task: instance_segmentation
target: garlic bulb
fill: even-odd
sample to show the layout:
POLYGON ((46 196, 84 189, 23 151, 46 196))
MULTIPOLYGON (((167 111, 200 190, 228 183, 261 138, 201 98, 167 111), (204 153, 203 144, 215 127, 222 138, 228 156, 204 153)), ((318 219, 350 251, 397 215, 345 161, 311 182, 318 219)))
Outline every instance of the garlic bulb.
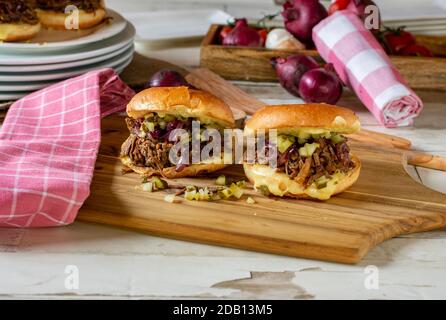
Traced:
POLYGON ((270 49, 278 49, 299 50, 304 50, 306 46, 298 40, 291 34, 286 30, 281 28, 277 28, 272 30, 268 33, 266 41, 265 46, 270 49))

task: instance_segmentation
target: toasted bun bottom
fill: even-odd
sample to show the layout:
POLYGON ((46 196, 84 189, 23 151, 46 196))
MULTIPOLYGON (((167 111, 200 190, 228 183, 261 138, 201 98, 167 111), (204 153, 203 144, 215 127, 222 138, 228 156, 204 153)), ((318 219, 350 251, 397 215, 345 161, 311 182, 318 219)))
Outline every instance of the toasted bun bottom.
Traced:
POLYGON ((252 165, 244 163, 244 170, 247 177, 254 185, 256 189, 260 188, 262 186, 266 186, 273 195, 284 197, 291 197, 301 199, 312 199, 327 200, 332 196, 340 193, 344 191, 354 184, 359 177, 361 166, 360 160, 356 156, 352 156, 352 160, 355 164, 355 168, 346 174, 336 173, 333 178, 333 181, 337 180, 337 184, 330 184, 329 182, 330 187, 319 189, 311 186, 306 188, 294 180, 284 173, 276 172, 275 169, 271 168, 267 165, 262 165, 256 164, 252 165))
POLYGON ((39 32, 41 27, 40 23, 34 25, 28 24, 22 24, 0 23, 0 41, 12 42, 15 41, 23 41, 28 40, 32 38, 39 32))
POLYGON ((155 169, 136 165, 133 164, 130 158, 126 156, 127 157, 120 157, 123 164, 131 169, 135 172, 142 175, 151 176, 157 175, 172 179, 187 177, 191 177, 203 174, 220 170, 226 167, 228 165, 222 164, 202 164, 192 165, 187 167, 179 172, 175 171, 175 167, 171 167, 160 170, 155 169))
MULTIPOLYGON (((47 28, 54 29, 65 29, 65 21, 68 16, 64 13, 60 13, 52 11, 46 10, 37 9, 36 11, 39 18, 43 26, 47 28)), ((79 29, 86 29, 90 28, 99 24, 104 20, 106 13, 105 9, 100 8, 92 12, 86 12, 83 10, 79 10, 79 29)))

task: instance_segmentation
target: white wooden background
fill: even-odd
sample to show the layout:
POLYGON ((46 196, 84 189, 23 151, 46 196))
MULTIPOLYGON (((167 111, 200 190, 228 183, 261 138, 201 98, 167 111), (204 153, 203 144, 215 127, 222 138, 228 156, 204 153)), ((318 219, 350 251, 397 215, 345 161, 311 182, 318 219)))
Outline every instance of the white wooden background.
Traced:
MULTIPOLYGON (((374 249, 360 264, 353 266, 270 255, 164 239, 109 227, 74 222, 70 227, 38 230, 14 230, 0 229, 0 298, 211 298, 232 299, 236 298, 299 299, 446 299, 446 230, 410 235, 389 240, 374 249), (366 289, 365 283, 367 276, 365 272, 367 266, 376 266, 379 271, 379 289, 366 289), (75 266, 79 272, 79 289, 65 285, 71 274, 70 266, 75 266)), ((427 106, 413 128, 396 129, 390 130, 381 128, 364 108, 355 108, 365 128, 395 134, 409 138, 419 150, 446 156, 446 93, 440 101, 437 93, 422 93, 427 106)), ((232 10, 259 8, 263 4, 268 5, 270 1, 261 0, 225 1, 190 1, 171 0, 167 1, 144 1, 148 8, 169 9, 167 2, 187 8, 191 5, 198 6, 205 2, 217 7, 232 10)), ((159 58, 187 67, 198 66, 199 49, 195 45, 183 48, 166 48, 162 50, 143 52, 149 56, 159 58)), ((237 83, 241 88, 268 103, 296 102, 295 98, 289 95, 276 84, 237 83)), ((414 177, 445 191, 446 174, 438 172, 411 168, 411 172, 414 177)), ((114 4, 137 9, 134 1, 108 0, 114 4)), ((344 103, 348 104, 351 95, 347 94, 344 103)))

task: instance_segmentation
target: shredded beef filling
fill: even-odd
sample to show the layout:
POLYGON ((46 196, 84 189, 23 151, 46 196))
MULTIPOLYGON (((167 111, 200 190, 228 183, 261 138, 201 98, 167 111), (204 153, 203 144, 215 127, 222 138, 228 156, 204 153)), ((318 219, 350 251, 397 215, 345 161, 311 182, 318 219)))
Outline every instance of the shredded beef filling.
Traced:
POLYGON ((44 10, 51 10, 57 12, 65 12, 65 8, 69 5, 73 5, 80 9, 81 9, 87 12, 93 12, 98 9, 102 7, 100 0, 36 0, 37 7, 44 10))
POLYGON ((337 172, 346 173, 354 167, 350 154, 350 150, 346 142, 334 143, 329 139, 323 138, 311 140, 308 143, 317 142, 319 146, 310 157, 301 157, 298 151, 300 146, 296 143, 283 153, 279 153, 277 166, 279 171, 284 172, 297 181, 307 187, 320 178, 324 176, 328 179, 337 172))
POLYGON ((131 136, 122 147, 122 154, 129 156, 133 163, 137 165, 148 167, 155 169, 160 169, 173 166, 172 165, 169 160, 169 152, 172 144, 168 142, 158 142, 151 139, 144 139, 132 134, 131 136))
POLYGON ((22 23, 29 24, 33 25, 38 23, 39 21, 35 12, 29 1, 21 0, 0 0, 0 23, 22 23))
MULTIPOLYGON (((178 173, 189 165, 180 163, 175 165, 169 161, 169 151, 175 143, 169 140, 169 136, 172 130, 179 129, 185 129, 191 136, 192 128, 192 119, 183 120, 175 119, 168 122, 162 130, 158 125, 153 130, 149 132, 143 137, 141 137, 141 128, 144 124, 144 118, 137 119, 126 118, 126 124, 131 134, 129 139, 123 145, 121 149, 121 156, 128 156, 135 165, 149 167, 155 169, 161 169, 175 166, 178 173)), ((189 163, 191 163, 192 157, 192 148, 190 145, 189 163)), ((200 151, 208 142, 210 141, 200 143, 200 151)), ((153 120, 156 124, 160 119, 155 115, 153 120)))

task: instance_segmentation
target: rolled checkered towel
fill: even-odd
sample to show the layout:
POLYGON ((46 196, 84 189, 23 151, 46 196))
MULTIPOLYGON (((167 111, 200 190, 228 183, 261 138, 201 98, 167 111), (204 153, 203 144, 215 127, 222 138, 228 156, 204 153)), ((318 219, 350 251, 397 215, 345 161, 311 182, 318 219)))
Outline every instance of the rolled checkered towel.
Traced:
POLYGON ((379 122, 387 127, 394 127, 411 125, 415 117, 419 115, 423 107, 422 101, 407 84, 371 32, 365 28, 363 22, 352 12, 344 10, 337 12, 320 22, 313 30, 313 40, 320 55, 327 62, 333 63, 337 72, 345 84, 352 89, 363 103, 372 113, 379 122))
POLYGON ((74 220, 79 209, 89 194, 90 186, 101 137, 100 126, 100 118, 123 109, 134 93, 117 75, 112 69, 103 69, 64 81, 29 95, 13 104, 9 110, 0 132, 0 227, 35 227, 58 226, 69 224, 74 220))

